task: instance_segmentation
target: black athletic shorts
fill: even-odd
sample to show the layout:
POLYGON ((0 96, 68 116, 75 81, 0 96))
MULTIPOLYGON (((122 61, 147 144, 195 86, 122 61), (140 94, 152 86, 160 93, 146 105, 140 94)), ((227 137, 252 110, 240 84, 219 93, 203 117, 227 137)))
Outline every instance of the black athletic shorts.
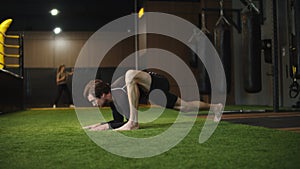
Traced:
MULTIPOLYGON (((111 91, 115 102, 110 105, 112 109, 113 113, 114 120, 109 123, 112 128, 120 126, 123 123, 124 119, 124 115, 126 119, 129 119, 129 112, 130 112, 128 99, 124 76, 120 78, 113 84, 111 91), (120 117, 119 117, 115 115, 120 115, 120 117)), ((145 92, 142 88, 139 87, 140 93, 140 100, 148 100, 149 98, 149 93, 154 90, 157 89, 161 90, 165 95, 167 100, 166 101, 164 105, 162 101, 161 103, 161 98, 157 99, 151 100, 154 104, 159 105, 163 107, 170 108, 174 108, 176 102, 178 98, 177 96, 169 92, 170 88, 170 86, 169 82, 166 77, 163 76, 153 72, 148 72, 151 77, 151 83, 150 90, 149 92, 145 92)))
POLYGON ((151 84, 149 93, 154 90, 157 89, 161 90, 164 93, 166 97, 167 101, 166 105, 161 105, 161 103, 159 102, 155 102, 155 100, 152 100, 154 103, 161 106, 165 106, 167 108, 174 108, 176 102, 178 98, 179 97, 169 92, 170 88, 170 86, 169 82, 167 78, 163 76, 153 72, 148 72, 151 76, 152 81, 151 84))

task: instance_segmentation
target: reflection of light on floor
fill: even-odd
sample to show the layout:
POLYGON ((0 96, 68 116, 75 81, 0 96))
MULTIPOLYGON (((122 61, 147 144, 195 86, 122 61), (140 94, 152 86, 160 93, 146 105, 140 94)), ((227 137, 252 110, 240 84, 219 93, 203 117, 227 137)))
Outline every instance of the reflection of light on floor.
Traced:
POLYGON ((289 131, 300 133, 300 127, 293 127, 289 128, 277 128, 278 130, 289 131))

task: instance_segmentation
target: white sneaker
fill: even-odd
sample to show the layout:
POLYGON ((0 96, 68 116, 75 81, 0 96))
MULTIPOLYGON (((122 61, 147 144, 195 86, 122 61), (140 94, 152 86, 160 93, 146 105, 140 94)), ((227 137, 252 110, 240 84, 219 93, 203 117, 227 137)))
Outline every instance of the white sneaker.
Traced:
POLYGON ((72 104, 68 107, 73 108, 74 108, 76 107, 72 104))
POLYGON ((53 108, 56 108, 56 105, 54 103, 53 108))

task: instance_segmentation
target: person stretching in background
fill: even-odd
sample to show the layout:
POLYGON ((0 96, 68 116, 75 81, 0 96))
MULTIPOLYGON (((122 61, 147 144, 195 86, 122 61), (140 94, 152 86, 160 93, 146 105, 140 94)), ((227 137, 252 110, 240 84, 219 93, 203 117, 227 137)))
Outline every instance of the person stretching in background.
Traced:
POLYGON ((63 64, 58 67, 56 76, 57 92, 55 100, 53 106, 53 108, 56 108, 56 106, 64 91, 65 92, 66 92, 68 100, 68 105, 69 103, 70 107, 74 107, 73 102, 71 95, 71 93, 67 85, 68 77, 68 76, 73 75, 73 71, 71 72, 67 72, 65 69, 65 65, 63 64))

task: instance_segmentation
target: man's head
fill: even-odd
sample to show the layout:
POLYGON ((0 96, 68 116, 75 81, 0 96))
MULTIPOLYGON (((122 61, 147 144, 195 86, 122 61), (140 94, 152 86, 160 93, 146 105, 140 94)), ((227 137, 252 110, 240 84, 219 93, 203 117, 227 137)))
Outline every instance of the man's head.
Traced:
POLYGON ((113 101, 112 100, 112 98, 109 84, 103 82, 102 80, 97 79, 89 82, 86 86, 83 94, 85 98, 87 98, 88 101, 92 103, 93 106, 103 106, 105 103, 113 101))

